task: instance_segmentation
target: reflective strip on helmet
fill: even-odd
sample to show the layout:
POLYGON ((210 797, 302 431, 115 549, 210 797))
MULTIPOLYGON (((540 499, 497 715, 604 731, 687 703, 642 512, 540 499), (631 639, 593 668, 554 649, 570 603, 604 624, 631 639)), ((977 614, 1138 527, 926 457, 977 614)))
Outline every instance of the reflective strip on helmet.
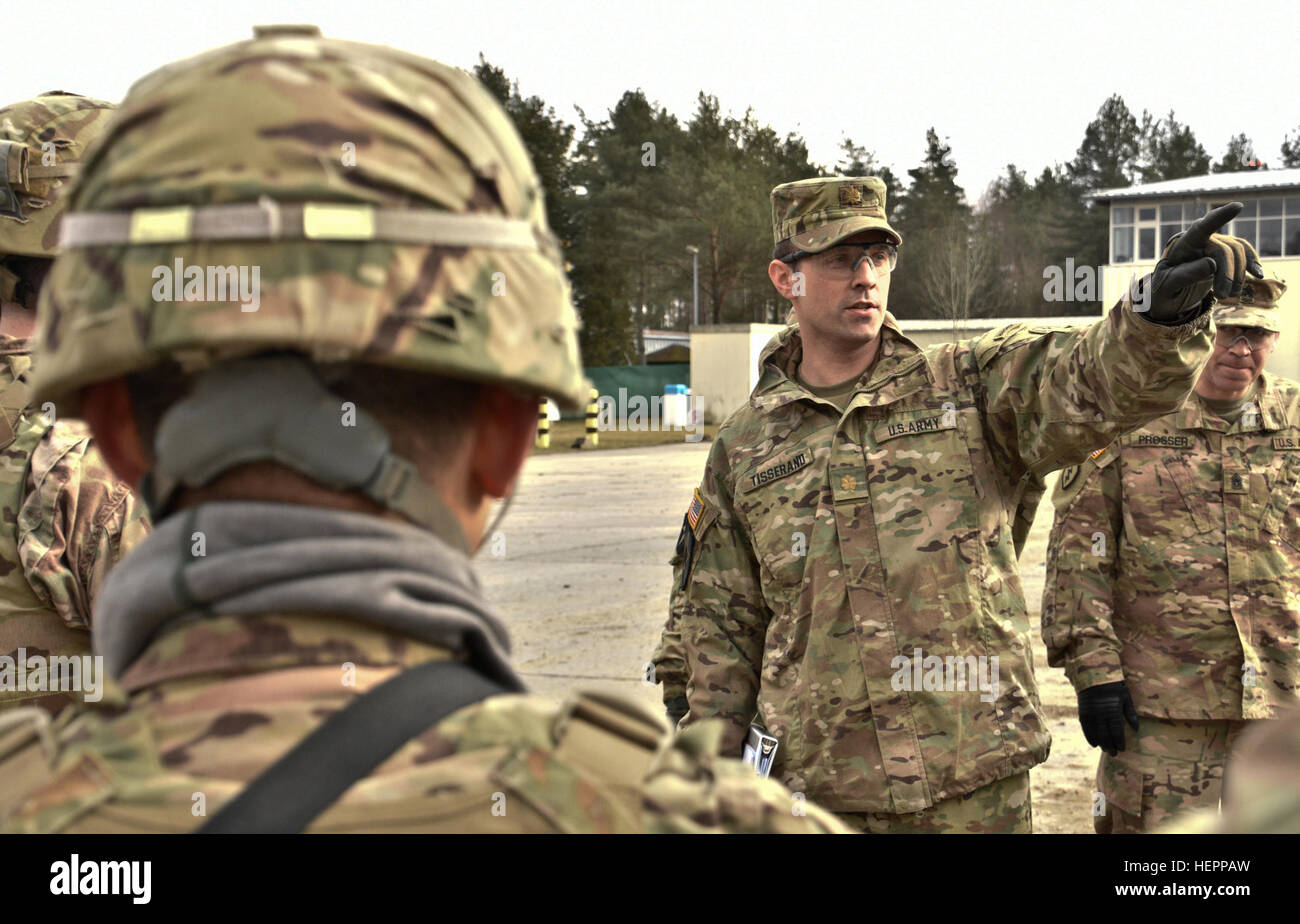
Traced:
POLYGON ((130 213, 128 237, 130 243, 154 243, 186 240, 191 232, 193 220, 193 209, 189 207, 141 210, 130 213))
POLYGON ((378 209, 371 206, 333 203, 279 204, 265 198, 254 204, 145 209, 128 212, 76 213, 64 215, 60 230, 60 248, 70 248, 114 244, 142 244, 229 240, 290 240, 383 241, 399 243, 526 250, 537 251, 541 246, 531 221, 486 214, 465 214, 427 210, 378 209))
POLYGON ((373 208, 364 206, 316 204, 306 204, 303 209, 303 236, 309 239, 356 240, 372 240, 375 235, 375 216, 373 208))

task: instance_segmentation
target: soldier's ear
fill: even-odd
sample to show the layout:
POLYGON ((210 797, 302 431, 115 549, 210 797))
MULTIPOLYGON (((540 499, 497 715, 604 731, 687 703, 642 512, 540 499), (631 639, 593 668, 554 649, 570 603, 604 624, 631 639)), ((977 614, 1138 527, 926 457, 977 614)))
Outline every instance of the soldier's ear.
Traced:
POLYGON ((536 436, 538 400, 535 396, 524 396, 498 386, 486 386, 480 394, 475 414, 470 462, 473 489, 493 498, 505 497, 519 475, 536 436))
POLYGON ((109 381, 95 383, 84 388, 81 395, 82 415, 89 426, 100 452, 117 477, 132 486, 138 485, 152 465, 151 453, 145 448, 139 434, 126 381, 120 377, 109 381))
POLYGON ((779 294, 783 297, 793 302, 794 298, 793 288, 794 284, 794 271, 791 265, 778 260, 772 260, 768 267, 769 277, 779 294))

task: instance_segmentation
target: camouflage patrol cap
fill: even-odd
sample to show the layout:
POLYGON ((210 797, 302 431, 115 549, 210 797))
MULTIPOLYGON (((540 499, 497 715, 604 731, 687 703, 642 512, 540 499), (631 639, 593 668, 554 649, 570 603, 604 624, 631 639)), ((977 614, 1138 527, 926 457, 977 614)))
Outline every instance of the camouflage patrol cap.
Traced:
POLYGON ((87 148, 102 132, 114 107, 111 103, 61 91, 54 91, 0 108, 0 256, 16 255, 53 258, 56 252, 58 221, 64 205, 58 198, 84 157, 87 148))
POLYGON ((1286 290, 1286 283, 1275 275, 1261 279, 1247 277, 1239 296, 1220 300, 1213 313, 1214 322, 1218 326, 1256 327, 1279 333, 1282 329, 1278 304, 1286 290))
POLYGON ((889 225, 886 216, 886 185, 878 177, 818 177, 780 185, 771 191, 774 246, 774 259, 780 259, 797 251, 817 253, 859 232, 870 230, 885 231, 896 245, 901 245, 901 235, 889 225))
POLYGON ((577 408, 587 397, 576 340, 578 322, 557 242, 547 226, 541 188, 523 143, 506 113, 483 87, 465 71, 390 48, 325 38, 312 26, 259 27, 254 38, 165 66, 135 83, 73 189, 61 239, 61 252, 42 291, 37 394, 75 416, 81 387, 175 360, 192 372, 241 356, 283 350, 302 352, 318 362, 361 362, 509 386, 577 408), (255 300, 230 292, 239 269, 259 282, 255 300))

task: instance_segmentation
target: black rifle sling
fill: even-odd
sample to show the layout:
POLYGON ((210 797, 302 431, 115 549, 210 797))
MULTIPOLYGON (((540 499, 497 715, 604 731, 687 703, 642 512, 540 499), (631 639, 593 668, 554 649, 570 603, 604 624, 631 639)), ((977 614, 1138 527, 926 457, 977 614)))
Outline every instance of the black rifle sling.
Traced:
POLYGON ((197 833, 300 833, 347 790, 415 736, 457 710, 491 696, 514 691, 480 674, 463 662, 435 660, 403 672, 359 696, 329 718, 261 774, 202 827, 197 833))

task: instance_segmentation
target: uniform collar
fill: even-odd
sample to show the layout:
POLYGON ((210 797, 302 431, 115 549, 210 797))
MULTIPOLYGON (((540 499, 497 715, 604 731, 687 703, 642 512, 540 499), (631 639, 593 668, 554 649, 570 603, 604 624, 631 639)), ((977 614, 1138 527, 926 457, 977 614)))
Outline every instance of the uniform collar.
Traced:
POLYGON ((1279 389, 1276 376, 1264 370, 1260 375, 1258 391, 1254 400, 1259 410, 1257 426, 1249 428, 1241 427, 1241 418, 1230 426, 1207 408, 1194 390, 1176 413, 1176 425, 1178 429, 1199 429, 1223 432, 1259 430, 1268 431, 1284 429, 1293 425, 1279 389))
MULTIPOLYGON (((858 385, 858 390, 849 407, 866 406, 877 407, 890 404, 934 383, 934 378, 927 356, 918 345, 903 334, 892 314, 886 311, 880 334, 881 342, 876 360, 858 385)), ((798 382, 795 372, 802 357, 802 342, 797 324, 792 324, 777 334, 764 349, 759 360, 760 378, 751 396, 750 405, 754 410, 769 412, 801 399, 819 400, 798 382)))

